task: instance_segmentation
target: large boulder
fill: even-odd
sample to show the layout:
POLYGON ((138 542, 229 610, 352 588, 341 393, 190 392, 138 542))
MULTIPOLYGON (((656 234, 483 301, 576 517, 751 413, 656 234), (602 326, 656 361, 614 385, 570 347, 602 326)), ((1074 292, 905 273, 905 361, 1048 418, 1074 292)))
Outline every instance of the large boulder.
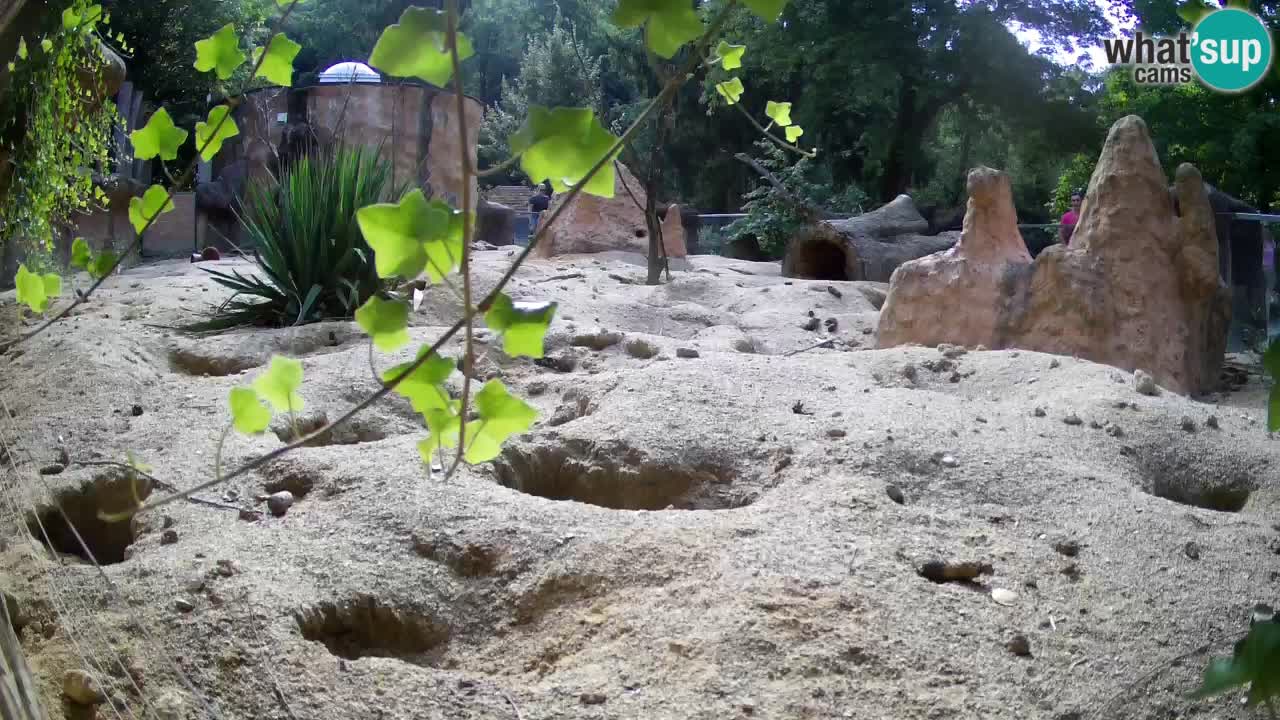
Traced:
MULTIPOLYGON (((647 196, 640 181, 621 163, 615 163, 615 189, 613 198, 603 198, 581 192, 562 213, 537 247, 537 255, 546 258, 560 255, 616 251, 626 251, 647 254, 649 242, 644 210, 647 196)), ((671 240, 664 243, 668 257, 683 257, 687 254, 682 244, 677 246, 671 240)), ((554 200, 548 212, 543 214, 543 222, 547 221, 568 198, 567 193, 554 200)))
POLYGON ((681 209, 678 204, 672 204, 668 208, 662 224, 662 234, 663 244, 666 249, 668 257, 685 257, 689 254, 681 209))
POLYGON ((961 242, 951 251, 906 263, 894 273, 877 332, 878 346, 949 343, 996 348, 1013 347, 1076 356, 1130 370, 1145 369, 1161 384, 1177 392, 1196 393, 1212 386, 1222 362, 1230 314, 1229 295, 1219 276, 1213 213, 1199 171, 1185 163, 1177 169, 1175 191, 1180 214, 1176 211, 1144 121, 1131 115, 1113 125, 1092 178, 1071 247, 1053 246, 1032 261, 1018 232, 1008 178, 984 167, 970 173, 970 198, 961 242))
POLYGON ((929 236, 929 223, 920 213, 909 196, 901 194, 892 202, 874 211, 849 219, 820 221, 802 228, 790 242, 783 260, 783 275, 789 277, 826 280, 854 280, 887 282, 898 267, 905 262, 951 248, 960 234, 952 232, 929 236))
POLYGON ((503 204, 482 199, 478 204, 477 213, 477 223, 475 239, 496 246, 503 246, 515 244, 516 224, 516 214, 513 209, 503 204))

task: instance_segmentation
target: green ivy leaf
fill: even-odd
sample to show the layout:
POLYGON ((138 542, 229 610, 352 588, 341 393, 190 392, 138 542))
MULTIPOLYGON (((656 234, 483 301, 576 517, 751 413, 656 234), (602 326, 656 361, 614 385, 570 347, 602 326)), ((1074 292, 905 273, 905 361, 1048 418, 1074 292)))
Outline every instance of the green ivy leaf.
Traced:
MULTIPOLYGON (((452 359, 434 354, 400 382, 395 388, 394 392, 410 400, 414 410, 426 416, 430 411, 448 409, 451 401, 451 396, 443 384, 455 369, 456 363, 452 359)), ((408 372, 412 363, 406 363, 394 367, 384 373, 382 378, 385 383, 390 383, 408 372)), ((424 345, 417 354, 417 359, 421 360, 431 347, 424 345)))
POLYGON ((118 256, 113 250, 105 250, 92 258, 86 269, 92 278, 97 279, 104 277, 111 272, 117 261, 118 256))
POLYGON ((28 306, 33 312, 42 313, 46 311, 52 298, 60 294, 61 290, 61 278, 55 273, 40 274, 32 272, 26 268, 25 264, 20 264, 15 280, 17 301, 28 306))
POLYGON ((174 209, 174 205, 165 189, 159 185, 152 185, 141 198, 135 197, 130 200, 129 215, 130 220, 136 232, 142 233, 151 218, 174 209))
POLYGON ((63 28, 69 30, 74 30, 80 25, 82 18, 80 14, 76 12, 75 7, 69 7, 63 11, 62 16, 63 28))
POLYGON ((548 302, 539 303, 515 302, 506 294, 500 294, 490 309, 485 315, 485 321, 489 328, 503 335, 505 354, 514 357, 524 356, 537 359, 544 356, 544 338, 557 307, 556 303, 548 302))
POLYGON ((42 50, 46 53, 50 53, 53 48, 53 42, 46 38, 41 40, 41 44, 42 50))
MULTIPOLYGON (((416 77, 432 84, 443 87, 449 82, 453 73, 451 54, 447 45, 447 15, 443 11, 418 7, 408 7, 397 23, 386 28, 378 40, 368 60, 369 64, 391 75, 402 77, 416 77)), ((459 61, 465 61, 475 53, 468 37, 460 33, 457 36, 459 61)))
POLYGON ((92 252, 86 240, 82 237, 77 237, 73 242, 70 261, 72 266, 79 269, 87 269, 92 259, 92 252))
MULTIPOLYGON (((281 8, 285 8, 291 5, 291 4, 295 4, 295 0, 277 0, 277 5, 281 8)), ((300 5, 305 3, 307 0, 296 0, 296 4, 300 5)))
POLYGON ((29 55, 28 49, 24 37, 20 37, 17 53, 19 58, 23 60, 28 59, 29 55))
POLYGON ((239 47, 239 40, 233 24, 229 23, 212 36, 195 43, 197 57, 193 67, 201 72, 215 71, 217 78, 224 80, 229 79, 237 68, 245 62, 246 57, 239 47))
MULTIPOLYGON (((557 191, 566 192, 585 178, 592 168, 614 148, 617 138, 603 127, 590 108, 558 108, 550 109, 540 106, 532 106, 523 127, 508 139, 511 151, 521 156, 521 167, 534 183, 549 181, 557 191)), ((605 162, 583 189, 587 193, 606 198, 614 197, 615 178, 612 162, 605 162)))
POLYGON ((251 388, 240 387, 231 389, 228 399, 235 429, 243 434, 250 435, 260 434, 268 428, 273 414, 270 409, 262 403, 257 392, 251 388))
POLYGON ((798 138, 804 134, 803 128, 797 125, 790 125, 785 128, 785 133, 787 141, 794 144, 798 138))
POLYGON ((430 410, 423 414, 429 431, 429 436, 418 444, 418 450, 424 462, 430 463, 432 454, 437 448, 442 447, 452 448, 457 446, 461 428, 461 401, 452 401, 444 408, 430 410))
POLYGON ((376 348, 384 352, 393 352, 411 341, 407 329, 409 308, 406 303, 381 299, 376 296, 371 296, 368 301, 355 312, 355 321, 371 337, 376 348))
POLYGON ((620 0, 613 16, 613 22, 620 27, 638 27, 645 24, 646 45, 656 54, 664 58, 671 58, 686 43, 699 37, 703 32, 703 25, 691 3, 683 0, 620 0))
POLYGON ((1183 3, 1178 6, 1176 11, 1180 18, 1189 24, 1194 26, 1204 17, 1213 12, 1214 8, 1210 6, 1203 0, 1190 0, 1187 2, 1183 3))
POLYGON ((177 158, 178 151, 188 136, 188 131, 176 127, 166 109, 162 107, 154 113, 142 129, 133 131, 130 136, 136 158, 146 160, 154 158, 158 155, 163 160, 173 160, 177 158))
POLYGON ((1251 685, 1248 701, 1250 705, 1256 705, 1280 695, 1280 674, 1276 670, 1280 665, 1280 623, 1272 621, 1254 623, 1249 634, 1242 642, 1237 644, 1232 659, 1215 659, 1206 669, 1202 683, 1195 696, 1203 698, 1247 684, 1251 685))
POLYGON ((790 102, 780 102, 768 101, 766 109, 766 115, 774 121, 774 123, 781 127, 786 127, 792 124, 790 116, 792 105, 790 102))
POLYGON ((265 400, 278 411, 292 413, 301 412, 306 405, 297 391, 303 381, 303 369, 300 361, 277 355, 272 357, 268 370, 254 381, 252 386, 261 398, 265 400))
POLYGON ((745 45, 733 45, 721 39, 716 52, 722 66, 726 70, 734 70, 742 67, 742 58, 747 48, 745 45))
POLYGON ((739 101, 745 90, 743 83, 738 77, 733 77, 730 80, 716 84, 716 89, 729 105, 735 104, 739 101))
MULTIPOLYGON (((272 38, 267 47, 265 58, 261 58, 261 65, 255 76, 264 78, 276 85, 286 87, 292 86, 293 62, 301 49, 301 45, 291 40, 284 33, 278 33, 272 38)), ((255 48, 253 55, 253 60, 256 64, 262 56, 263 48, 255 48)))
POLYGON ((469 463, 476 464, 491 460, 500 454, 502 444, 512 435, 526 432, 537 418, 537 410, 522 400, 509 394, 500 380, 490 380, 475 397, 475 406, 480 420, 468 424, 467 443, 464 459, 469 463), (476 429, 472 432, 471 427, 477 425, 476 429))
POLYGON ((197 122, 195 127, 197 148, 201 149, 201 158, 207 162, 212 161, 221 149, 224 141, 239 134, 238 128, 233 118, 229 116, 230 107, 226 105, 219 105, 211 110, 206 122, 197 122))
POLYGON ((399 204, 384 203, 367 206, 357 211, 357 222, 366 240, 375 253, 375 269, 381 278, 395 277, 415 278, 425 270, 434 283, 458 267, 462 253, 461 214, 439 200, 428 202, 419 188, 407 194, 399 204))
POLYGON ((745 5, 755 14, 767 22, 774 22, 779 18, 783 10, 787 4, 788 0, 743 0, 745 5))

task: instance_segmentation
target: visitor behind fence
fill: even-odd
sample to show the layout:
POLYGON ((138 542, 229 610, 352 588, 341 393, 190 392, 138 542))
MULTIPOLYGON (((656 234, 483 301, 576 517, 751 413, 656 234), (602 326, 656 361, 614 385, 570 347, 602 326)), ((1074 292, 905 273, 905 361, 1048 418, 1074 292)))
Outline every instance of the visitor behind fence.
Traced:
POLYGON ((540 186, 537 194, 530 198, 529 203, 532 214, 532 221, 531 232, 536 232, 539 225, 541 214, 549 208, 551 197, 551 190, 548 185, 544 184, 540 186))
POLYGON ((1069 246, 1072 235, 1079 220, 1079 214, 1082 202, 1082 198, 1081 194, 1077 192, 1072 194, 1070 201, 1070 209, 1061 218, 1059 230, 1059 242, 1069 246))

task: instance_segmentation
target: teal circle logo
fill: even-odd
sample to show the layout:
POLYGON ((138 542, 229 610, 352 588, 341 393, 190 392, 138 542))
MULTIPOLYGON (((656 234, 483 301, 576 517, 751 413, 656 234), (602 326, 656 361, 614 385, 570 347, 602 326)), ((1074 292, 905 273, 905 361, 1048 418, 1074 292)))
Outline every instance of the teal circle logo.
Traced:
POLYGON ((1202 81, 1212 89, 1224 92, 1242 92, 1259 83, 1269 70, 1273 59, 1272 39, 1267 27, 1260 18, 1245 10, 1229 8, 1215 11, 1203 17, 1194 29, 1192 59, 1193 66, 1202 81))

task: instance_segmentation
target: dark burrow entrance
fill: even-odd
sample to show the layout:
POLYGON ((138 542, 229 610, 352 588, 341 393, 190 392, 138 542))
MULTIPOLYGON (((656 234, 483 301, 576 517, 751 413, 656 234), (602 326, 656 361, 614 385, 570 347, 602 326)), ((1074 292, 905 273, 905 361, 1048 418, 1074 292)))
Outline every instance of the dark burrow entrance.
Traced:
POLYGON ((148 498, 152 490, 150 482, 142 478, 132 479, 122 471, 101 475, 77 488, 66 489, 56 493, 53 502, 27 514, 26 525, 33 536, 56 552, 74 555, 89 561, 95 560, 102 565, 124 562, 126 549, 136 541, 138 534, 137 518, 114 521, 103 520, 99 513, 113 514, 128 510, 148 498))
POLYGON ((340 602, 325 602, 295 611, 294 616, 302 635, 307 640, 324 644, 332 654, 350 660, 366 657, 391 657, 416 664, 429 666, 437 664, 446 650, 450 635, 450 627, 431 612, 410 606, 385 603, 370 595, 361 594, 340 602))
POLYGON ((547 446, 525 449, 509 447, 493 465, 497 481, 504 486, 529 494, 560 501, 575 501, 617 510, 723 510, 746 506, 754 502, 756 495, 734 488, 735 476, 731 471, 705 463, 681 464, 650 461, 631 448, 582 443, 565 446, 547 446))
POLYGON ((803 239, 797 239, 788 252, 789 277, 818 280, 837 281, 851 280, 848 274, 848 265, 845 251, 834 242, 820 236, 803 239))
POLYGON ((1149 494, 1182 504, 1220 512, 1240 512, 1245 508, 1253 491, 1259 486, 1254 470, 1245 459, 1227 456, 1208 447, 1185 443, 1155 445, 1138 451, 1137 455, 1142 481, 1142 490, 1149 494))

